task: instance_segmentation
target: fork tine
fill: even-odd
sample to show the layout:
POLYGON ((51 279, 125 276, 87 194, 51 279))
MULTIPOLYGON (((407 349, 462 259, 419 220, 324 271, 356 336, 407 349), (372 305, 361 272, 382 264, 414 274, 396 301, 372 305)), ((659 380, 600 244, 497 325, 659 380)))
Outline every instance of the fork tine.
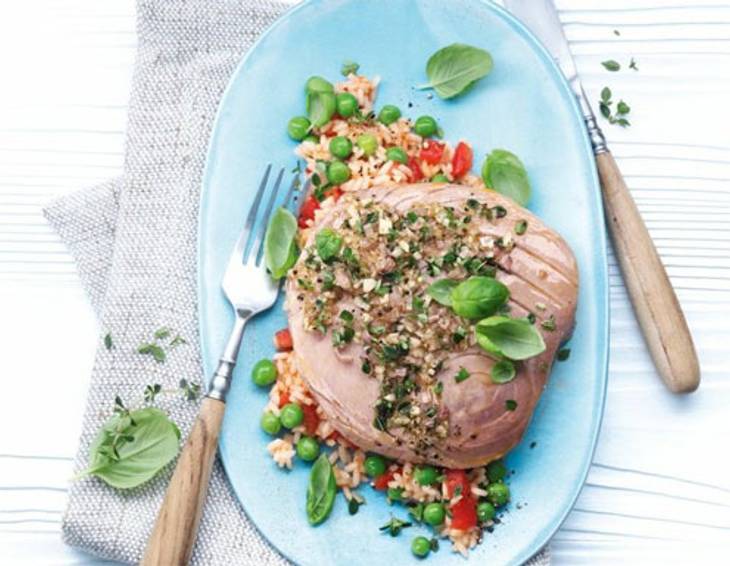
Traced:
POLYGON ((263 217, 255 238, 246 257, 244 259, 245 264, 251 256, 254 260, 256 265, 259 265, 261 260, 263 247, 262 243, 269 223, 270 216, 280 188, 285 171, 285 168, 282 168, 277 177, 269 198, 263 217))
POLYGON ((229 262, 229 266, 233 262, 242 263, 244 248, 256 217, 261 200, 268 182, 268 179, 272 168, 272 164, 268 164, 254 200, 242 230, 232 252, 229 262))

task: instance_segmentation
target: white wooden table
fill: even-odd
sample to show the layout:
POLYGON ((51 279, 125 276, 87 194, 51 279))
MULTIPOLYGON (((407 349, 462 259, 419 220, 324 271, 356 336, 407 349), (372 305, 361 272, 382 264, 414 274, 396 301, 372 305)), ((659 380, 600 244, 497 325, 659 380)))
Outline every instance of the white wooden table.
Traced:
MULTIPOLYGON (((614 262, 611 257, 612 338, 609 392, 600 442, 586 488, 552 545, 556 564, 728 563, 730 552, 730 112, 730 2, 715 0, 561 0, 558 5, 587 89, 594 101, 605 84, 631 105, 631 129, 604 128, 664 259, 697 342, 704 377, 700 391, 689 397, 671 396, 658 380, 637 330, 614 262), (599 61, 611 58, 626 64, 634 55, 639 72, 606 73, 599 61)), ((0 396, 0 565, 98 564, 97 560, 62 545, 59 531, 97 338, 96 323, 67 252, 41 216, 41 206, 51 198, 107 179, 121 171, 127 99, 135 47, 133 0, 3 1, 0 10, 0 339, 3 392, 0 396)), ((550 484, 550 471, 546 469, 546 490, 550 484)))

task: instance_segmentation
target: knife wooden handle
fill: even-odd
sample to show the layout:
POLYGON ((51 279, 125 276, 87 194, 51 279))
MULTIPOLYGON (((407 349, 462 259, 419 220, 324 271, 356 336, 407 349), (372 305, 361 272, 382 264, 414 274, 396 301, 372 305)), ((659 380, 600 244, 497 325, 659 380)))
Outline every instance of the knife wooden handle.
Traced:
POLYGON ((215 457, 225 406, 222 401, 206 397, 202 402, 200 412, 184 447, 169 485, 153 531, 140 564, 144 566, 184 566, 188 564, 191 556, 206 495, 211 471, 215 457))
POLYGON ((676 393, 693 392, 700 384, 700 371, 698 359, 687 323, 661 260, 620 171, 611 153, 606 152, 595 155, 601 183, 606 219, 617 256, 633 306, 655 364, 662 378, 670 390, 676 393))

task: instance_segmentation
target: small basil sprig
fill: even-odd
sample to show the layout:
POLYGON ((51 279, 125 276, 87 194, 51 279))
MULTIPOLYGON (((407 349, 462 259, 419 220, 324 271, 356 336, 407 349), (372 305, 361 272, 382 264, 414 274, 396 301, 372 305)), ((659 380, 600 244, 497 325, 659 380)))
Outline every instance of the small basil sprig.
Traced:
POLYGON ((439 303, 445 306, 452 306, 451 294, 455 287, 459 285, 459 282, 453 279, 441 279, 433 283, 426 289, 426 293, 439 303))
POLYGON ((511 318, 503 315, 497 315, 482 320, 477 323, 475 331, 478 344, 486 351, 495 355, 512 360, 524 360, 538 355, 545 351, 546 347, 541 333, 526 319, 511 318))
POLYGON ((291 212, 284 208, 279 208, 273 214, 265 235, 264 246, 264 255, 266 266, 274 279, 279 279, 285 276, 287 272, 296 262, 298 254, 298 249, 295 241, 297 230, 297 220, 291 212))
POLYGON ((104 424, 90 448, 90 463, 88 468, 80 473, 79 476, 94 475, 113 487, 120 489, 129 489, 134 488, 148 481, 178 455, 180 432, 178 428, 163 411, 150 407, 129 412, 118 402, 119 411, 104 424))
POLYGON ((493 278, 482 276, 472 276, 459 284, 452 290, 450 298, 452 308, 457 315, 469 319, 480 319, 494 314, 509 298, 509 290, 505 285, 493 278))
POLYGON ((516 370, 514 363, 509 360, 498 360, 493 366, 490 375, 492 382, 499 384, 504 384, 515 378, 516 370))
POLYGON ((480 79, 488 75, 492 69, 494 63, 491 56, 486 50, 463 44, 455 43, 436 51, 429 59, 425 70, 430 83, 417 87, 421 89, 433 88, 439 97, 443 99, 450 99, 466 92, 480 79))
POLYGON ((339 253, 342 247, 343 241, 342 237, 330 228, 324 228, 317 233, 315 237, 315 246, 318 254, 325 263, 335 258, 339 253))
POLYGON ((306 499, 306 508, 308 520, 311 525, 316 525, 325 521, 331 512, 333 507, 336 493, 336 483, 332 466, 328 459, 326 454, 322 453, 318 458, 311 469, 306 499))
POLYGON ((522 206, 526 206, 530 199, 531 189, 527 173, 523 164, 515 154, 503 149, 494 149, 486 158, 481 171, 482 178, 486 186, 504 195, 509 197, 522 206))

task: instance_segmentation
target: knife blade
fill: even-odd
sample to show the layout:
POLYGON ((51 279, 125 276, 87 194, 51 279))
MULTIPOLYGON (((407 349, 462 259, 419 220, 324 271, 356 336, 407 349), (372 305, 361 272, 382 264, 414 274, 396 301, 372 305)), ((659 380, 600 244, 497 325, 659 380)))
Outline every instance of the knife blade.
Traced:
POLYGON ((670 390, 676 393, 687 393, 695 390, 700 384, 700 365, 688 325, 659 255, 615 160, 610 152, 580 81, 572 55, 555 7, 551 0, 504 0, 505 7, 520 19, 545 46, 557 63, 578 101, 595 155, 595 163, 599 175, 607 225, 635 313, 658 372, 670 390))
POLYGON ((504 4, 507 9, 520 19, 541 42, 551 55, 558 65, 570 87, 576 97, 585 121, 595 155, 607 151, 606 139, 599 127, 592 109, 581 83, 571 51, 556 9, 551 0, 504 0, 504 4))

